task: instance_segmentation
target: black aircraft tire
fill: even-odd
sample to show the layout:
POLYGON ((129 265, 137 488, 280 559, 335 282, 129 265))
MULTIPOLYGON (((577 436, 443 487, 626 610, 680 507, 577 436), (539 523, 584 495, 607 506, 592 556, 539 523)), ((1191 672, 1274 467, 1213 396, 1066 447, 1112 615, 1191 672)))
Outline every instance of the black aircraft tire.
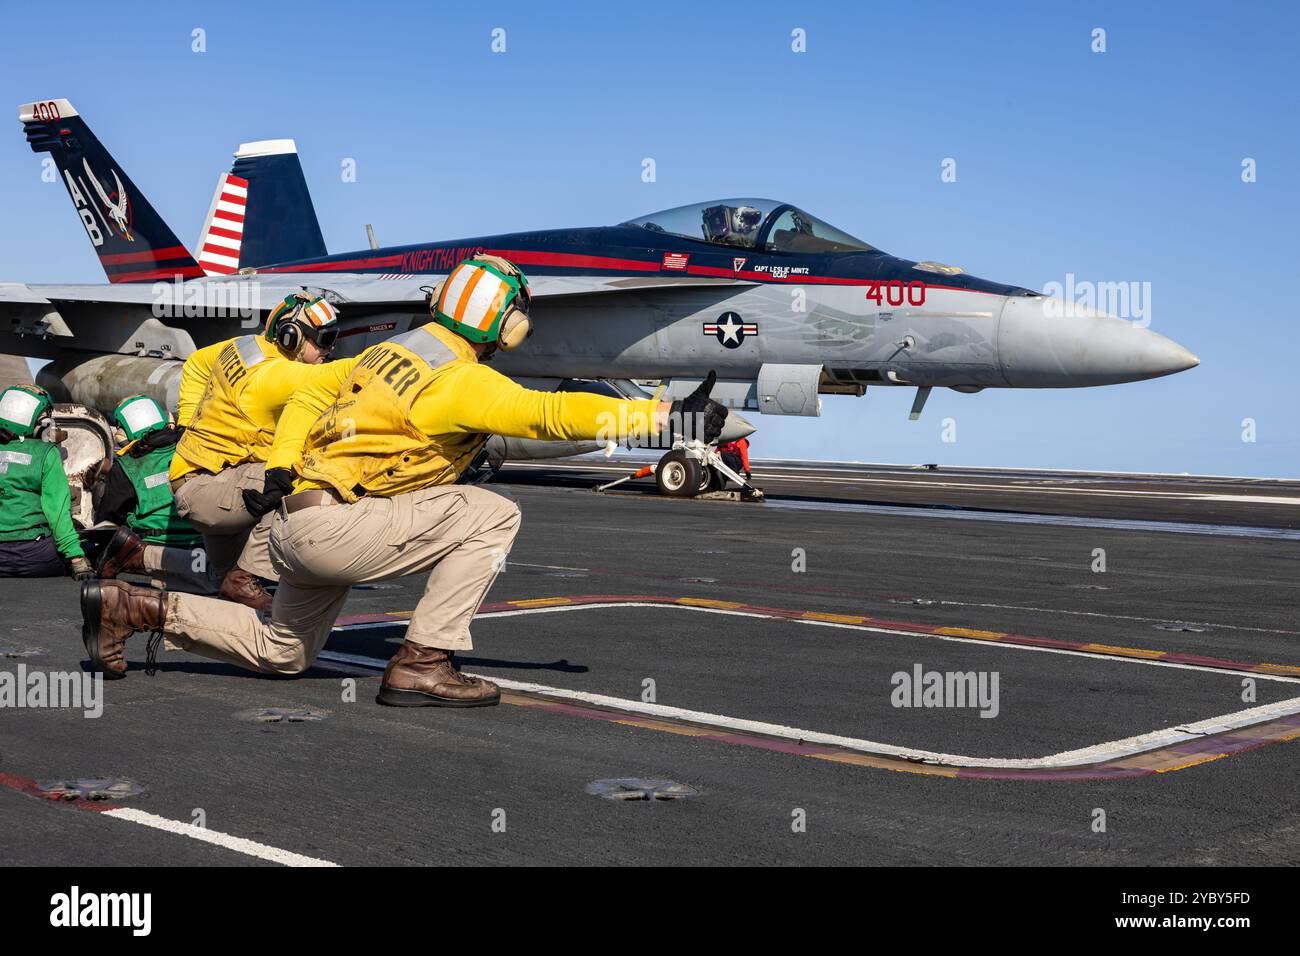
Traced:
POLYGON ((701 489, 701 468, 699 462, 681 450, 667 452, 660 460, 655 471, 656 484, 661 494, 671 497, 694 497, 701 489))

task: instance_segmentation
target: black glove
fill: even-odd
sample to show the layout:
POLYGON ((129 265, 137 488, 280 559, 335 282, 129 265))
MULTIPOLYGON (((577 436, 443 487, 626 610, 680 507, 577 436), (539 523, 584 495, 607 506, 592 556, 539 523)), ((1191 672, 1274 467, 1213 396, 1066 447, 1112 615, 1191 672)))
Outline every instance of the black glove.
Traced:
POLYGON ((687 440, 696 439, 710 445, 721 435, 727 415, 727 408, 709 397, 717 379, 716 372, 711 369, 706 379, 696 390, 684 398, 673 402, 670 408, 670 428, 687 440))
POLYGON ((249 489, 242 490, 242 495, 246 509, 250 515, 259 518, 278 507, 283 498, 292 491, 294 480, 292 470, 283 468, 275 468, 265 471, 263 490, 259 492, 249 489))

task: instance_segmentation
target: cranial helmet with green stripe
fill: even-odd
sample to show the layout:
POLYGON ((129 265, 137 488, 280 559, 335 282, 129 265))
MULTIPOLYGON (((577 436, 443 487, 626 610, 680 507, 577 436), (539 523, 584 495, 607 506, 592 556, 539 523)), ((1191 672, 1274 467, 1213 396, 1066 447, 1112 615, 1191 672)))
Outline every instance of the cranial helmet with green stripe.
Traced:
POLYGON ((50 396, 45 390, 33 385, 16 385, 6 389, 0 395, 0 428, 10 431, 22 437, 28 437, 34 435, 41 420, 49 415, 52 404, 50 396))
POLYGON ((114 411, 114 419, 129 441, 135 441, 147 434, 165 427, 169 424, 168 414, 160 404, 146 395, 134 395, 123 400, 114 411))
POLYGON ((461 262, 436 289, 429 303, 430 311, 435 321, 471 342, 509 349, 518 347, 532 330, 529 320, 530 296, 527 279, 517 266, 497 256, 480 254, 461 262))

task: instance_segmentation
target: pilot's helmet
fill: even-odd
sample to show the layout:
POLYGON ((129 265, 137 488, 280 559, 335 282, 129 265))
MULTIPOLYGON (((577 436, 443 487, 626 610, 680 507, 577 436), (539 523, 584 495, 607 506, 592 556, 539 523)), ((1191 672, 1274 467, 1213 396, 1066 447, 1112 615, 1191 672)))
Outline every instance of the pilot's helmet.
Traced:
POLYGON ((702 213, 703 236, 709 241, 736 245, 753 245, 762 221, 762 211, 752 206, 730 206, 722 204, 705 208, 702 213))
POLYGON ((44 389, 34 385, 15 385, 4 390, 0 395, 0 428, 11 432, 20 437, 29 437, 35 435, 44 420, 50 417, 53 403, 49 394, 44 389))
POLYGON ((114 419, 121 433, 120 440, 131 442, 135 441, 150 433, 166 427, 170 424, 169 415, 159 403, 146 395, 140 394, 125 398, 115 409, 114 419))
POLYGON ((509 350, 518 347, 531 334, 530 295, 526 278, 516 266, 501 257, 480 254, 457 265, 443 282, 431 292, 429 304, 430 313, 436 322, 471 342, 509 350))
POLYGON ((738 234, 747 238, 755 238, 762 221, 762 213, 758 208, 750 206, 739 206, 734 210, 734 231, 738 234))

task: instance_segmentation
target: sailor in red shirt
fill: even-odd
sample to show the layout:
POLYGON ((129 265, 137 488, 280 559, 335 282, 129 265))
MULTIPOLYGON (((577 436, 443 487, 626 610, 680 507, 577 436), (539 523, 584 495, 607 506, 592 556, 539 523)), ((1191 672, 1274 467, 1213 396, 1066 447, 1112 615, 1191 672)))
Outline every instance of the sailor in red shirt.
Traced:
POLYGON ((741 438, 718 447, 718 451, 724 462, 729 468, 742 474, 748 480, 751 476, 748 450, 749 442, 747 438, 741 438))

